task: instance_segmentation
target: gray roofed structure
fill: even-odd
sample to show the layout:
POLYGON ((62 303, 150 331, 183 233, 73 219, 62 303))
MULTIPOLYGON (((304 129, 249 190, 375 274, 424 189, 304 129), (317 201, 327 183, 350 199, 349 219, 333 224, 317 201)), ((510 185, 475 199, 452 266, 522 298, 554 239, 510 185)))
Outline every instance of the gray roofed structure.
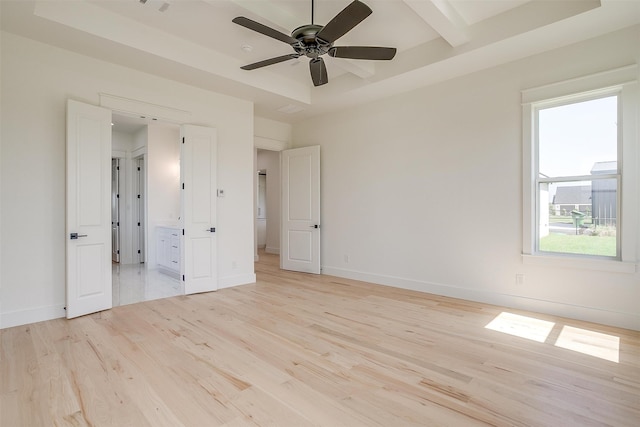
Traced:
POLYGON ((584 185, 582 186, 566 186, 558 187, 555 195, 553 199, 553 204, 560 205, 560 204, 575 205, 591 205, 591 185, 584 185))

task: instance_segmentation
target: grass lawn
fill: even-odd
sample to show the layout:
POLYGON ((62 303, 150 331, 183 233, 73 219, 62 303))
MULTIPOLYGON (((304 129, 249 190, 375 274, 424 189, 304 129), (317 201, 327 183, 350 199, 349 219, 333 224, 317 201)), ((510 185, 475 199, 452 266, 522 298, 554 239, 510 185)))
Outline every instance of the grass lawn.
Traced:
POLYGON ((540 240, 540 250, 549 252, 573 253, 577 254, 606 256, 616 256, 616 236, 603 236, 573 235, 556 234, 552 233, 540 240))

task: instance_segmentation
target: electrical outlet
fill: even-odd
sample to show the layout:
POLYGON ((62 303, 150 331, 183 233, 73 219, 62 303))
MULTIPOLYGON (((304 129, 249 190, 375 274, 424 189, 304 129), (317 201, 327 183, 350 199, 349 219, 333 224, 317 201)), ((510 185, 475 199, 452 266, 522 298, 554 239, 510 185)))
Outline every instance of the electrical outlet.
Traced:
POLYGON ((520 286, 525 284, 525 275, 523 274, 516 274, 516 285, 520 286))

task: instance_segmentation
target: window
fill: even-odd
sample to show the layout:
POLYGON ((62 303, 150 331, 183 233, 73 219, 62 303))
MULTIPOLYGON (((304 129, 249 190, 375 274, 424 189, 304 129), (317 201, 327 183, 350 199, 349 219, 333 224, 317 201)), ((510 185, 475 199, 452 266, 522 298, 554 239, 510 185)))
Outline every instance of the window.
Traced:
POLYGON ((618 104, 619 98, 617 92, 593 99, 579 100, 572 98, 567 102, 561 99, 552 103, 542 103, 534 105, 538 159, 537 164, 536 197, 538 224, 535 242, 538 252, 565 253, 619 258, 618 234, 618 190, 620 181, 619 160, 618 104))
POLYGON ((638 69, 636 65, 595 75, 528 90, 523 92, 524 163, 524 225, 523 255, 558 257, 583 258, 637 262, 636 242, 639 228, 638 213, 637 111, 638 97, 637 83, 638 69))

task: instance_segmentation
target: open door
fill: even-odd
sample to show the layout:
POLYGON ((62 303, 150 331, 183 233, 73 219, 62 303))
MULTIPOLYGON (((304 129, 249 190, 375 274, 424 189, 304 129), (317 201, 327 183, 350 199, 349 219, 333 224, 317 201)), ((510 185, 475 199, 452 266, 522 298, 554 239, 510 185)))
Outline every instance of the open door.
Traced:
POLYGON ((216 226, 217 192, 216 176, 217 172, 217 134, 215 129, 205 127, 189 125, 182 125, 181 130, 182 141, 181 148, 182 216, 183 226, 183 233, 181 245, 181 273, 184 284, 185 294, 190 294, 217 290, 217 249, 216 226))
POLYGON ((111 183, 111 110, 70 100, 67 102, 67 157, 66 264, 66 314, 68 319, 107 309, 112 308, 111 231, 111 209, 110 205, 111 183))
POLYGON ((282 151, 281 163, 282 185, 282 209, 281 268, 288 270, 311 273, 320 274, 320 146, 315 146, 306 147, 282 151))

